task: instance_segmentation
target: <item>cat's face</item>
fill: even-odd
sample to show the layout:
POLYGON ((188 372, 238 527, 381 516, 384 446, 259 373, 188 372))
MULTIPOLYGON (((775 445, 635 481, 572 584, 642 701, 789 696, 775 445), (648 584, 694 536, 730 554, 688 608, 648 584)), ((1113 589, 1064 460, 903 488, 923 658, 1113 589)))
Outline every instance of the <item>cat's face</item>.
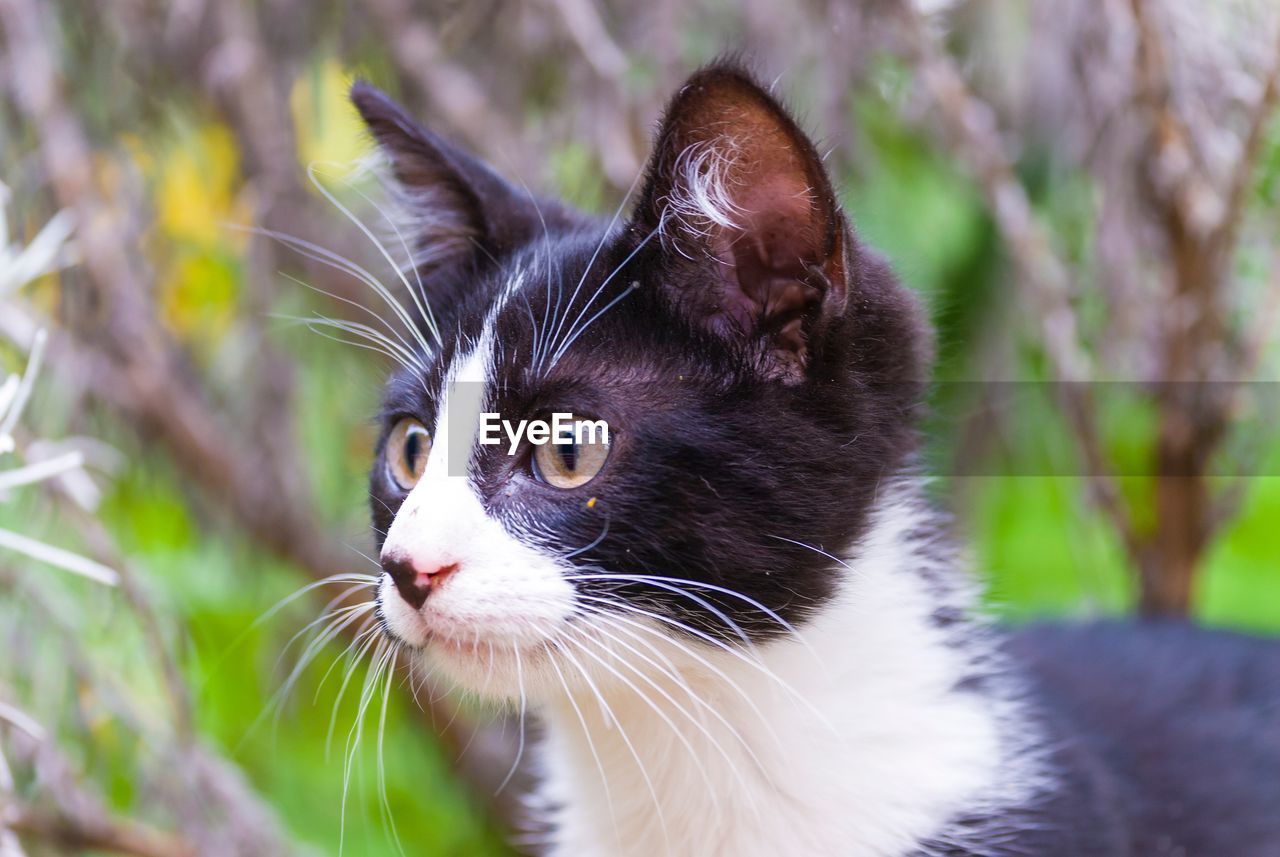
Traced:
POLYGON ((386 633, 429 654, 436 665, 466 687, 496 695, 548 692, 593 673, 606 682, 609 645, 644 646, 663 637, 710 649, 768 641, 821 610, 848 570, 831 556, 847 556, 864 526, 880 480, 900 468, 912 445, 912 411, 918 402, 925 344, 912 302, 847 226, 815 149, 771 97, 740 71, 718 66, 696 74, 673 99, 630 213, 605 222, 532 197, 417 125, 381 93, 359 83, 352 95, 419 219, 414 237, 428 320, 418 319, 424 343, 388 383, 370 493, 384 570, 377 596, 386 633), (609 442, 583 435, 576 444, 518 442, 480 443, 492 418, 493 413, 512 426, 561 414, 608 425, 609 442))

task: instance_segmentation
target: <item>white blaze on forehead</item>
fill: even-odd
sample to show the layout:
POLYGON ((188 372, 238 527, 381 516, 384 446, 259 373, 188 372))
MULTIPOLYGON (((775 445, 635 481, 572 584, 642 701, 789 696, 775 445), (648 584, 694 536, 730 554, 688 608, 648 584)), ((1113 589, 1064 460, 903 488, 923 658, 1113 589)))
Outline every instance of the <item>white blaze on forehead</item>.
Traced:
POLYGON ((517 271, 506 284, 496 306, 485 319, 480 337, 471 351, 454 361, 446 377, 441 393, 437 421, 433 434, 433 452, 427 467, 447 468, 449 475, 464 476, 477 446, 484 401, 493 382, 496 319, 511 298, 524 284, 524 271, 517 271), (438 449, 445 454, 435 454, 438 449))
POLYGON ((444 471, 443 476, 465 478, 469 463, 477 444, 483 402, 491 383, 492 361, 492 328, 486 324, 486 329, 474 349, 467 355, 455 361, 446 376, 440 397, 440 404, 432 441, 433 447, 422 482, 435 472, 444 471))

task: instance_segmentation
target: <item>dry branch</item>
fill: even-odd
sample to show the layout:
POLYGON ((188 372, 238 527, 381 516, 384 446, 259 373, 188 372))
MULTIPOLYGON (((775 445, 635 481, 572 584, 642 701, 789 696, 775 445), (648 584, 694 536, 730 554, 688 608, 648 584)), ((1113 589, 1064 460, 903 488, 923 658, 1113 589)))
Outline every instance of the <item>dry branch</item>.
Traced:
MULTIPOLYGON (((100 400, 130 416, 144 434, 162 442, 188 480, 229 513, 258 544, 320 578, 352 571, 353 556, 318 519, 297 475, 304 471, 297 459, 244 439, 237 444, 238 432, 215 410, 180 348, 165 331, 150 296, 154 275, 130 249, 134 242, 108 204, 98 194, 88 171, 95 158, 78 118, 64 99, 44 7, 36 0, 0 0, 0 21, 8 53, 5 73, 15 101, 38 132, 41 161, 59 204, 74 215, 89 288, 104 308, 100 328, 54 336, 49 355, 56 368, 87 386, 100 400)), ((448 753, 457 759, 474 739, 473 726, 449 699, 429 694, 423 703, 448 753)), ((483 759, 473 757, 459 762, 461 773, 480 788, 489 787, 483 759)))
POLYGON ((534 175, 532 165, 512 143, 520 139, 516 128, 499 110, 493 109, 491 96, 468 70, 450 60, 435 31, 420 14, 415 14, 408 0, 366 0, 365 5, 386 43, 403 79, 412 89, 412 94, 477 151, 493 156, 500 167, 516 176, 529 177, 534 175))
MULTIPOLYGON (((1135 35, 1133 91, 1126 100, 1143 105, 1148 122, 1142 144, 1129 154, 1123 168, 1146 179, 1145 213, 1154 225, 1159 245, 1152 258, 1140 260, 1156 272, 1160 298, 1144 305, 1144 324, 1156 330, 1149 362, 1161 373, 1151 388, 1159 422, 1151 461, 1153 524, 1139 533, 1107 465, 1088 382, 1092 377, 1071 298, 1077 277, 1055 252, 1038 223, 1003 146, 991 108, 971 92, 955 64, 934 41, 923 18, 910 2, 895 3, 907 47, 905 52, 946 129, 948 141, 974 172, 1039 318, 1045 350, 1068 422, 1084 460, 1093 498, 1118 535, 1138 576, 1140 605, 1145 614, 1184 615, 1191 605, 1195 575, 1226 509, 1216 508, 1207 469, 1228 435, 1238 398, 1228 382, 1251 377, 1258 354, 1250 343, 1234 355, 1222 346, 1228 337, 1228 306, 1234 286, 1232 267, 1251 180, 1266 129, 1275 111, 1280 70, 1280 43, 1248 119, 1239 157, 1224 188, 1217 188, 1196 143, 1198 130, 1179 109, 1159 14, 1167 8, 1149 0, 1130 0, 1128 5, 1135 35)), ((1265 317, 1262 330, 1246 334, 1249 342, 1263 341, 1273 333, 1273 322, 1265 317)))
POLYGON ((1093 500, 1113 525, 1129 553, 1135 556, 1141 550, 1130 513, 1116 484, 1099 435, 1095 406, 1088 383, 1092 378, 1091 360, 1080 343, 1078 318, 1071 302, 1072 286, 1069 271, 1038 224, 1025 191, 1015 173, 998 130, 994 111, 970 90, 953 61, 942 52, 933 39, 923 18, 909 1, 896 5, 908 56, 947 130, 952 147, 961 155, 977 179, 1017 267, 1039 320, 1045 350, 1068 422, 1084 460, 1093 500))
POLYGON ((74 817, 49 811, 24 802, 8 801, 0 803, 0 827, 7 826, 16 832, 67 850, 89 850, 136 857, 197 857, 195 848, 179 837, 130 821, 104 815, 74 817))

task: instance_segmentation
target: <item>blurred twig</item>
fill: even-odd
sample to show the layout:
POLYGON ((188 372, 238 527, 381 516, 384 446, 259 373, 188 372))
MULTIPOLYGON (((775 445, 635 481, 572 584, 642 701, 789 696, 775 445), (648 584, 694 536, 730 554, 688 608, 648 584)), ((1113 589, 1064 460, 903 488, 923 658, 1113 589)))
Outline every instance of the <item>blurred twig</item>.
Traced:
POLYGON ((408 0, 365 0, 364 4, 385 41, 402 77, 419 101, 434 108, 444 123, 477 150, 491 155, 501 151, 499 163, 521 177, 534 175, 532 165, 512 142, 519 139, 516 126, 498 110, 494 109, 492 97, 466 68, 450 61, 435 31, 420 14, 415 14, 408 0))
POLYGON ((181 838, 130 820, 119 819, 104 810, 98 800, 81 787, 71 765, 52 744, 45 734, 30 718, 7 706, 0 705, 0 723, 9 722, 16 754, 29 759, 37 770, 44 791, 54 798, 56 809, 35 806, 10 794, 0 793, 0 830, 7 828, 58 847, 69 849, 89 849, 139 857, 194 857, 196 850, 181 838))
POLYGON ((1152 0, 1129 0, 1136 45, 1133 54, 1134 99, 1144 107, 1150 126, 1127 169, 1145 177, 1150 194, 1147 205, 1162 244, 1160 257, 1152 261, 1162 293, 1160 301, 1147 305, 1147 325, 1156 327, 1151 361, 1161 374, 1153 386, 1159 424, 1153 452, 1152 524, 1139 531, 1108 465, 1088 381, 1094 380, 1089 358, 1080 341, 1078 318, 1072 304, 1074 275, 1038 224, 997 129, 994 111, 970 90, 954 61, 940 48, 915 4, 905 1, 893 4, 905 36, 907 55, 947 131, 948 140, 975 173, 1039 317, 1045 351, 1068 422, 1084 460, 1093 499, 1117 533, 1138 575, 1141 608, 1148 614, 1185 614, 1190 607, 1195 575, 1217 527, 1238 501, 1238 490, 1214 501, 1207 468, 1227 435, 1238 398, 1230 383, 1254 373, 1260 346, 1274 331, 1274 322, 1267 312, 1236 355, 1224 348, 1228 300, 1235 285, 1231 268, 1255 163, 1260 155, 1263 135, 1275 111, 1280 70, 1280 41, 1249 116, 1239 155, 1222 190, 1217 187, 1175 94, 1159 12, 1168 9, 1152 0))
POLYGON ((1165 44, 1149 0, 1131 0, 1130 4, 1137 34, 1135 58, 1139 98, 1147 105, 1153 116, 1152 143, 1153 162, 1150 171, 1158 193, 1167 199, 1172 214, 1182 221, 1181 228, 1190 235, 1204 236, 1220 216, 1222 203, 1203 173, 1201 156, 1183 118, 1174 104, 1165 44))
POLYGON ((258 540, 278 554, 322 576, 347 570, 342 550, 323 536, 325 529, 317 525, 307 497, 281 491, 293 481, 280 475, 292 464, 245 453, 253 444, 232 445, 233 431, 209 405, 198 384, 159 325, 147 294, 153 275, 127 250, 131 242, 95 189, 88 170, 94 156, 77 119, 63 100, 40 5, 32 0, 3 0, 0 11, 9 51, 9 74, 16 101, 39 131, 42 159, 58 201, 76 217, 84 262, 92 286, 104 308, 103 329, 80 336, 74 346, 82 365, 97 366, 102 383, 95 391, 108 402, 133 414, 173 451, 175 460, 201 485, 228 508, 258 540))
MULTIPOLYGON (((6 78, 18 105, 37 130, 42 162, 59 203, 74 215, 89 285, 103 307, 102 328, 52 337, 51 361, 73 377, 91 378, 90 389, 106 403, 130 415, 144 430, 164 444, 190 480, 230 513, 259 544, 321 578, 350 571, 350 554, 319 520, 296 474, 304 472, 297 459, 243 438, 211 405, 198 379, 159 322, 148 292, 155 276, 129 248, 132 242, 95 188, 88 169, 95 159, 77 117, 65 102, 50 41, 47 11, 37 0, 0 0, 0 20, 7 50, 6 78)), ((457 757, 472 740, 471 724, 459 717, 453 701, 430 696, 427 707, 448 751, 457 757)))
POLYGON ((1116 485, 1099 434, 1095 408, 1088 382, 1092 375, 1089 357, 1080 344, 1077 315, 1071 304, 1072 288, 1067 266, 1055 253, 1048 238, 1036 220, 1027 196, 1015 173, 997 129, 994 111, 972 93, 955 65, 936 44, 919 12, 911 1, 896 4, 910 58, 949 133, 949 140, 976 176, 1025 283, 1039 319, 1044 346, 1071 427, 1085 461, 1093 499, 1110 520, 1131 554, 1138 553, 1139 543, 1130 514, 1116 485))
POLYGON ((592 67, 600 76, 618 84, 627 66, 626 57, 609 34, 592 0, 550 0, 551 4, 563 20, 570 35, 592 67))
POLYGON ((52 812, 20 801, 0 802, 0 817, 15 832, 36 837, 43 841, 64 849, 97 851, 140 857, 194 857, 197 853, 191 845, 180 838, 127 820, 115 818, 105 814, 90 816, 73 816, 52 812))
MULTIPOLYGON (((1228 180, 1223 216, 1212 239, 1211 251, 1219 267, 1224 269, 1229 265, 1238 241, 1239 229, 1248 206, 1248 194, 1262 151, 1266 131, 1275 116, 1280 95, 1280 33, 1277 33, 1272 66, 1265 77, 1260 95, 1250 113, 1241 151, 1228 180)), ((1273 290, 1280 288, 1280 284, 1273 284, 1273 290)))

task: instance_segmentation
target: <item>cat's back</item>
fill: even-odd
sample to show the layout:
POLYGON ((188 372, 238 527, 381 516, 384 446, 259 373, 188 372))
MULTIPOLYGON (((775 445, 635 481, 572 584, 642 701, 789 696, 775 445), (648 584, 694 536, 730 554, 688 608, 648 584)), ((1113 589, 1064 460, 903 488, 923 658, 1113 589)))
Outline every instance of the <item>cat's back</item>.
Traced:
MULTIPOLYGON (((1075 824, 1102 813, 1102 826, 1114 830, 1120 854, 1201 857, 1267 857, 1280 854, 1280 641, 1199 628, 1182 623, 1112 623, 1031 626, 1011 636, 1008 650, 1027 679, 1032 699, 1040 706, 1052 751, 1079 775, 1082 767, 1090 774, 1073 786, 1079 801, 1087 801, 1093 811, 1076 815, 1075 824)), ((1068 817, 1082 807, 1068 799, 1052 811, 1068 817)), ((1052 822, 1071 824, 1065 816, 1052 822)))

